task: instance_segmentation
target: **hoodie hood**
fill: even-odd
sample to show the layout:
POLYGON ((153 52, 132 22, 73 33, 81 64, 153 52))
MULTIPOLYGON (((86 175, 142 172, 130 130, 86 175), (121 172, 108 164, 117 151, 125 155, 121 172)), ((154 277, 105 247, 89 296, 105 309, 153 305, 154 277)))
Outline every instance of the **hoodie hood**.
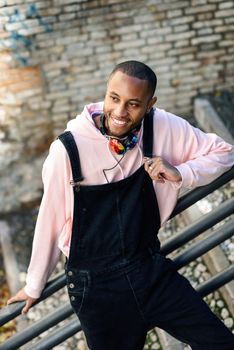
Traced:
POLYGON ((103 137, 99 130, 97 129, 93 120, 93 115, 95 114, 99 114, 103 113, 103 107, 104 103, 102 100, 101 102, 93 103, 90 104, 85 106, 81 114, 79 114, 73 119, 68 122, 67 125, 66 131, 70 131, 74 134, 79 134, 80 136, 84 136, 91 139, 98 139, 101 137, 103 137))

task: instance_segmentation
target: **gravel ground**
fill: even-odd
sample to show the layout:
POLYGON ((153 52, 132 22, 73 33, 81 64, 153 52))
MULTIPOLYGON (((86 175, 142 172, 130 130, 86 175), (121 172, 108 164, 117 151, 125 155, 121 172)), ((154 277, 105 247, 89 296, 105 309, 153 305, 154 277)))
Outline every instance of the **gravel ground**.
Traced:
MULTIPOLYGON (((38 207, 29 211, 22 213, 15 213, 9 217, 5 218, 11 227, 15 251, 20 271, 20 279, 24 282, 26 269, 30 258, 33 232, 37 215, 38 207)), ((33 323, 68 301, 66 290, 64 289, 56 293, 54 296, 31 309, 27 317, 30 324, 33 323)), ((180 270, 183 275, 188 278, 191 283, 194 287, 206 280, 211 276, 201 257, 180 270)), ((219 292, 215 292, 204 298, 212 309, 234 333, 234 320, 219 292)), ((199 202, 199 206, 202 212, 205 213, 211 210, 220 204, 224 200, 233 195, 234 189, 234 182, 222 187, 222 191, 218 190, 199 202)), ((53 348, 55 350, 85 350, 86 346, 82 332, 80 332, 63 343, 53 348)), ((176 233, 184 227, 183 221, 180 215, 169 221, 159 235, 162 242, 176 233)), ((150 350, 157 349, 161 350, 161 348, 156 331, 152 330, 148 335, 146 344, 144 350, 150 350)), ((234 260, 234 239, 232 238, 223 243, 221 246, 231 264, 234 260)), ((58 265, 55 273, 63 269, 63 261, 61 260, 58 265)), ((64 324, 66 322, 61 322, 60 325, 64 324)), ((180 249, 174 253, 179 253, 180 249)), ((43 335, 44 337, 47 333, 46 331, 43 335)))

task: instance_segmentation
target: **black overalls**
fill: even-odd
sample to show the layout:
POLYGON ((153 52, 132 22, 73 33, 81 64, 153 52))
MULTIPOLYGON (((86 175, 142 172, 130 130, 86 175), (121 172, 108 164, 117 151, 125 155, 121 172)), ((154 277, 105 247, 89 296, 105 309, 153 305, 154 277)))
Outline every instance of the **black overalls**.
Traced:
MULTIPOLYGON (((159 254, 160 247, 157 235, 160 225, 160 219, 156 196, 151 179, 143 166, 126 179, 101 185, 85 186, 79 183, 82 179, 80 162, 77 148, 71 133, 67 132, 59 136, 67 149, 70 158, 74 183, 74 211, 70 253, 65 269, 67 277, 67 286, 71 304, 80 321, 85 334, 88 345, 91 350, 143 350, 147 331, 157 326, 164 329, 181 340, 190 344, 193 349, 220 350, 226 349, 233 350, 234 346, 233 336, 211 312, 207 306, 184 278, 177 273, 171 260, 165 258, 159 254)), ((152 157, 152 119, 149 115, 144 121, 143 150, 146 156, 152 157)))

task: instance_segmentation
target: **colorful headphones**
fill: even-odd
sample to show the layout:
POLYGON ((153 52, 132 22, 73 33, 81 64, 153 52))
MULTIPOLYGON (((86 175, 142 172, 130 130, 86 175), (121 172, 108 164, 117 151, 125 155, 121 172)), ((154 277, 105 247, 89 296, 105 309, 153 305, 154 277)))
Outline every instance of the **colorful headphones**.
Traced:
POLYGON ((134 148, 138 141, 138 137, 137 134, 141 126, 141 124, 131 132, 123 139, 120 139, 116 137, 112 137, 107 134, 107 130, 105 126, 105 115, 101 113, 100 120, 100 130, 103 135, 109 140, 109 146, 111 150, 120 155, 126 154, 125 153, 133 148, 134 148))

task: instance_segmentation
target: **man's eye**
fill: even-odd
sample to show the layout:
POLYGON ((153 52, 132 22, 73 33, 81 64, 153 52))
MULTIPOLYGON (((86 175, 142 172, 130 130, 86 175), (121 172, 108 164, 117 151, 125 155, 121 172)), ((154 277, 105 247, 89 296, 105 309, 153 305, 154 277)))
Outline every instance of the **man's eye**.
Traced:
POLYGON ((110 99, 111 97, 112 101, 117 102, 118 100, 118 98, 114 96, 110 96, 110 99))
POLYGON ((137 108, 139 105, 135 103, 129 103, 130 107, 135 108, 137 108))

